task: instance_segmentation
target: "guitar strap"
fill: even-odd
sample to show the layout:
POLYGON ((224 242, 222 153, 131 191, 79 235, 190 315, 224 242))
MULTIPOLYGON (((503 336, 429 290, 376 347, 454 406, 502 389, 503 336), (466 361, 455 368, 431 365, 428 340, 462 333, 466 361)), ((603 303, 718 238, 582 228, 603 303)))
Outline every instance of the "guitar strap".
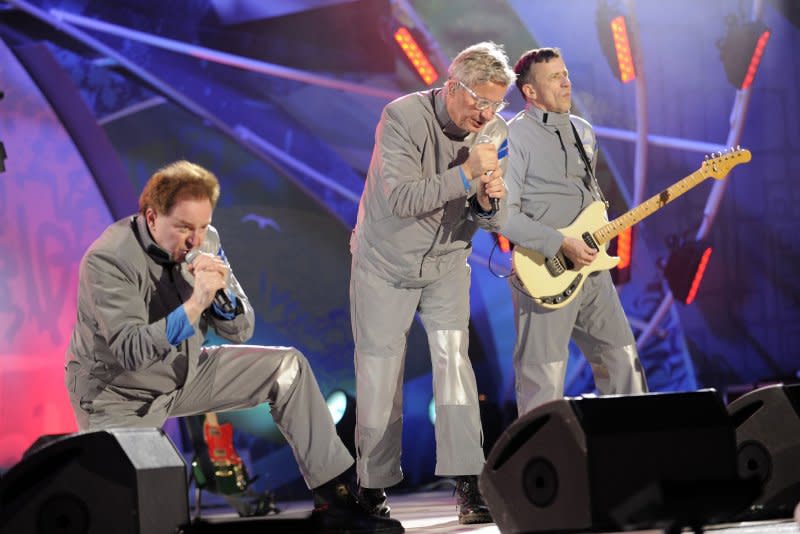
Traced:
POLYGON ((597 199, 602 201, 605 205, 606 209, 608 209, 610 204, 605 197, 596 179, 596 177, 582 141, 574 124, 570 119, 570 123, 578 150, 585 165, 589 179, 586 185, 593 193, 597 199))

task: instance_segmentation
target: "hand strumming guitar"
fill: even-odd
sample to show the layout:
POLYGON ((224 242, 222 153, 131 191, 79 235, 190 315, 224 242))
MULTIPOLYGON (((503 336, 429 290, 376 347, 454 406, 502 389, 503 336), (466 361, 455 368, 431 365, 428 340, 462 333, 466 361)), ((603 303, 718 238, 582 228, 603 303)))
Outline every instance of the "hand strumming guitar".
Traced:
POLYGON ((561 248, 562 253, 578 267, 582 267, 591 264, 597 256, 597 250, 590 247, 581 239, 569 236, 565 236, 561 248))

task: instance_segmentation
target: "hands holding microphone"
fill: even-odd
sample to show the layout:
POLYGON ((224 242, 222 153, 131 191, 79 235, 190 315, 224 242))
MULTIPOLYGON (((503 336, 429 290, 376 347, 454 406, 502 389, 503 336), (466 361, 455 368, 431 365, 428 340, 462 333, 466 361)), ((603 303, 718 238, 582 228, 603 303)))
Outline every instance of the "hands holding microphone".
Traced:
POLYGON ((190 250, 187 254, 185 260, 189 271, 194 277, 194 290, 191 297, 183 304, 188 317, 192 323, 196 322, 205 309, 215 303, 220 310, 231 314, 235 309, 226 291, 230 274, 230 267, 220 257, 207 252, 202 251, 201 247, 190 250))
POLYGON ((464 164, 471 178, 480 177, 480 184, 477 194, 477 201, 484 210, 496 212, 499 208, 499 200, 506 196, 506 187, 503 177, 507 164, 508 146, 506 138, 508 130, 505 121, 495 118, 480 130, 476 135, 467 160, 464 164))

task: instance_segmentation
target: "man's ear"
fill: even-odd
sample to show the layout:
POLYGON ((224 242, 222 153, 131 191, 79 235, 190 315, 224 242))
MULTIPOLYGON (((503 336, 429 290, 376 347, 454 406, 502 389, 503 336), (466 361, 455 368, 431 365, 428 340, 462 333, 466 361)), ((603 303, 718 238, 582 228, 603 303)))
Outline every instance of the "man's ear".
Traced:
POLYGON ((456 83, 452 80, 448 80, 447 82, 448 88, 447 90, 449 95, 451 95, 451 96, 455 94, 456 87, 456 83))
POLYGON ((148 226, 152 231, 155 222, 156 216, 156 211, 151 208, 147 208, 145 212, 145 219, 148 226))
POLYGON ((535 99, 536 97, 536 92, 530 84, 524 84, 522 88, 524 94, 527 100, 528 99, 535 99))

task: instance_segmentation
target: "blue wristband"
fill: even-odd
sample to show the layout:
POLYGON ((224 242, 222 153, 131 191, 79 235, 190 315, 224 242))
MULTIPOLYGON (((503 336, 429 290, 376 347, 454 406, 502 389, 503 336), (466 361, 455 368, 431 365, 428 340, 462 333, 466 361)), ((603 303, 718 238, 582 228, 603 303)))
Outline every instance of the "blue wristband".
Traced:
POLYGON ((471 189, 470 184, 470 183, 465 174, 461 165, 459 165, 458 170, 459 168, 459 173, 463 184, 467 193, 468 195, 471 189))

